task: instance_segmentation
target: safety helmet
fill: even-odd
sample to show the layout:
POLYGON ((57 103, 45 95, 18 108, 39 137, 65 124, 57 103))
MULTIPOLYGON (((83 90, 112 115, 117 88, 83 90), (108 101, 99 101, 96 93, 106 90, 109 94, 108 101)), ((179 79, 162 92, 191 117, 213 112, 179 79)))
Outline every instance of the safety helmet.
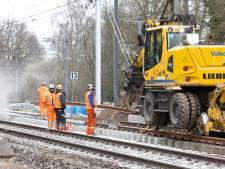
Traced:
POLYGON ((56 92, 61 92, 63 88, 62 85, 58 84, 56 87, 56 92))
POLYGON ((44 80, 41 85, 44 86, 48 85, 47 84, 44 80))
POLYGON ((89 84, 88 86, 88 90, 94 89, 92 84, 89 84))
POLYGON ((63 88, 61 84, 59 84, 56 86, 56 90, 62 90, 63 88))
POLYGON ((54 84, 49 84, 49 91, 52 92, 56 89, 55 88, 54 84))

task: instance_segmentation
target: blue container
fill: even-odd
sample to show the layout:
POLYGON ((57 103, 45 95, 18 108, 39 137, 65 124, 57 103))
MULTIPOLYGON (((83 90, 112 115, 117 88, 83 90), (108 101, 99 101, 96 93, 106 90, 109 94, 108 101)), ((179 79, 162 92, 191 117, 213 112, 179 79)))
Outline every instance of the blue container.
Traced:
POLYGON ((86 111, 86 107, 84 106, 79 106, 78 108, 77 106, 77 111, 78 115, 83 116, 85 116, 86 118, 87 114, 86 111))
POLYGON ((72 107, 73 106, 67 105, 65 110, 67 118, 68 117, 72 117, 72 107))
POLYGON ((67 117, 71 117, 71 118, 75 116, 78 116, 87 117, 86 108, 85 106, 70 105, 67 105, 66 110, 65 109, 67 117))
POLYGON ((72 116, 76 115, 77 109, 77 107, 76 106, 72 106, 71 110, 72 116))

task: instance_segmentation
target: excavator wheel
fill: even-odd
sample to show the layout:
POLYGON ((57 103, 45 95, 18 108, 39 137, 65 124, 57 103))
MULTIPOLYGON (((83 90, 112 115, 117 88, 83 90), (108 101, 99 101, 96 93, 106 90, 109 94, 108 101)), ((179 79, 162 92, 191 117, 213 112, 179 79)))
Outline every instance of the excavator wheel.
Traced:
POLYGON ((144 103, 144 116, 147 124, 148 124, 152 127, 153 127, 157 128, 159 124, 161 115, 160 113, 154 112, 154 94, 152 92, 148 92, 147 94, 146 92, 144 103))
POLYGON ((170 119, 173 125, 178 129, 187 129, 188 127, 190 116, 190 104, 188 98, 188 96, 184 93, 174 93, 171 98, 169 108, 170 115, 170 119))
POLYGON ((198 98, 196 94, 192 93, 187 93, 188 98, 190 105, 190 117, 188 127, 188 129, 194 129, 196 126, 196 122, 197 114, 200 113, 200 103, 198 98))

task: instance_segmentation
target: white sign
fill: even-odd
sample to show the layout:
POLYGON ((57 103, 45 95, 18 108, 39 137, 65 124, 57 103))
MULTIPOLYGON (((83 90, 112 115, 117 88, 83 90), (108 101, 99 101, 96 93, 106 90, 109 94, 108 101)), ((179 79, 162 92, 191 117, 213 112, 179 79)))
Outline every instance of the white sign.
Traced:
POLYGON ((73 80, 78 80, 79 76, 79 72, 71 72, 71 74, 70 79, 73 80))

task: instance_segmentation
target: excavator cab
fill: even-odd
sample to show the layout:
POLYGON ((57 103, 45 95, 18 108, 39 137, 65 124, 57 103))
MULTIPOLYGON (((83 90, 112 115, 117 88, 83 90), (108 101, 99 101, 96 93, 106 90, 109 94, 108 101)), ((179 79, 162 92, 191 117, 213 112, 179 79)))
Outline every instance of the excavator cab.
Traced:
POLYGON ((181 26, 173 25, 175 26, 166 25, 168 26, 163 26, 153 27, 146 30, 146 37, 145 50, 144 65, 143 69, 145 80, 165 80, 169 74, 168 71, 172 68, 171 61, 170 61, 168 66, 168 70, 163 70, 163 67, 165 63, 166 65, 166 61, 170 54, 169 50, 174 48, 177 47, 189 46, 194 45, 198 45, 199 41, 199 36, 195 32, 195 30, 193 26, 181 26))

